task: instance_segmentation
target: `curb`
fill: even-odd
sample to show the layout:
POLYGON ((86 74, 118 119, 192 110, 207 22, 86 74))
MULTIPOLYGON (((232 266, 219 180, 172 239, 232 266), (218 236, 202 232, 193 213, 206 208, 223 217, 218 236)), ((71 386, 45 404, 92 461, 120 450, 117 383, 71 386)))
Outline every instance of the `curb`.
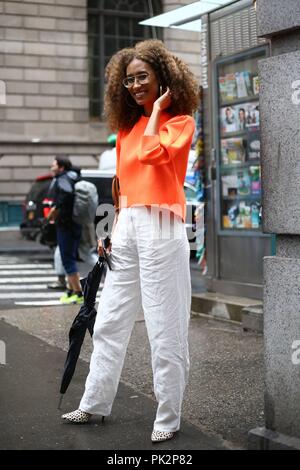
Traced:
POLYGON ((194 315, 198 313, 215 318, 241 323, 243 318, 244 309, 248 307, 257 307, 263 303, 260 300, 241 297, 236 297, 217 293, 208 292, 204 293, 196 293, 192 295, 192 304, 191 309, 194 315))

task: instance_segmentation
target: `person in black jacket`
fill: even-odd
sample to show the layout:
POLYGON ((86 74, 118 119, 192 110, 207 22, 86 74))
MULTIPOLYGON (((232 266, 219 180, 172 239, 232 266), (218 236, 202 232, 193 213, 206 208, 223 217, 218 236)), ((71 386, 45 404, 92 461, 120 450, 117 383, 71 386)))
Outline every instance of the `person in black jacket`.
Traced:
POLYGON ((83 300, 81 288, 79 280, 79 274, 76 261, 77 257, 78 248, 81 236, 81 226, 73 221, 72 217, 74 201, 74 187, 76 182, 80 180, 80 169, 73 167, 70 161, 66 158, 56 157, 52 163, 51 170, 55 177, 51 189, 54 200, 54 205, 48 216, 48 220, 55 220, 57 231, 57 238, 63 265, 67 275, 68 284, 70 288, 64 296, 60 298, 61 303, 66 304, 76 303, 81 304, 83 300))

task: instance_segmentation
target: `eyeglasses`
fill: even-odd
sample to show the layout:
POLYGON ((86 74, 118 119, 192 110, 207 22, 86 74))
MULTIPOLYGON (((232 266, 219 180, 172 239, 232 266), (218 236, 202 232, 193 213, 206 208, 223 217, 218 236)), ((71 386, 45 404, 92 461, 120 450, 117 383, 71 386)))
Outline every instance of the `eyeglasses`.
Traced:
POLYGON ((145 72, 146 73, 142 73, 135 75, 137 76, 129 76, 123 79, 122 83, 126 88, 130 88, 134 85, 135 81, 136 80, 138 84, 145 84, 149 82, 149 78, 150 76, 149 74, 145 72))

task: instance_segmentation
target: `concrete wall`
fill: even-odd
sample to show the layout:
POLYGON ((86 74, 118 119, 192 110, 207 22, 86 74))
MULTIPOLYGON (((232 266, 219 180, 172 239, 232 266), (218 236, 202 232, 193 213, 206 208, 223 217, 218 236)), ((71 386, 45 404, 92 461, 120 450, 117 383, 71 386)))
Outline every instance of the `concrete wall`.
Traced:
POLYGON ((258 0, 257 6, 258 34, 271 39, 271 56, 259 62, 260 90, 261 148, 263 204, 263 228, 265 232, 276 234, 277 243, 275 256, 264 258, 264 309, 265 375, 265 427, 251 431, 249 447, 257 449, 300 449, 300 394, 299 353, 300 324, 299 311, 300 292, 299 288, 300 270, 300 245, 299 188, 300 178, 299 163, 300 151, 300 82, 299 53, 300 23, 300 5, 298 0, 285 0, 283 10, 281 0, 258 0))

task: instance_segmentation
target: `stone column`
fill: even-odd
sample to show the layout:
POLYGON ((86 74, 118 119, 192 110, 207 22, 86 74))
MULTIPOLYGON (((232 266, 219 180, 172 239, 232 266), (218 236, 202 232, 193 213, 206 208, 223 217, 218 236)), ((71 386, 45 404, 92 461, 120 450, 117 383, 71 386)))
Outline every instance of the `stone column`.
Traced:
POLYGON ((271 56, 259 63, 260 81, 260 110, 261 126, 263 205, 263 232, 277 234, 276 256, 264 258, 264 295, 263 300, 264 312, 265 370, 265 427, 252 430, 249 434, 249 449, 300 449, 300 4, 299 0, 257 0, 258 36, 270 39, 271 45, 271 56))

